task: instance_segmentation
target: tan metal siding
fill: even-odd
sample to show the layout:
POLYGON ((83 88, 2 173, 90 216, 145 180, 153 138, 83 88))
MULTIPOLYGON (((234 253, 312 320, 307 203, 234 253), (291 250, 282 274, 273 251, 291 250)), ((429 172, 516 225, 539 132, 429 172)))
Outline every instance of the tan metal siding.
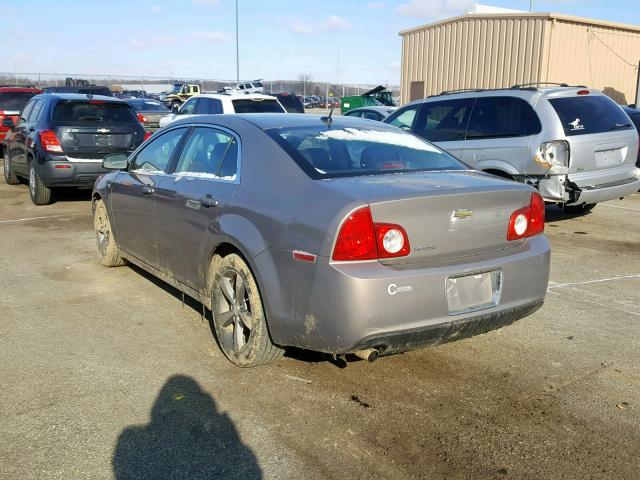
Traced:
POLYGON ((401 103, 408 101, 411 82, 425 81, 425 96, 439 93, 444 90, 453 90, 467 88, 493 88, 510 86, 514 84, 541 81, 544 52, 543 44, 546 32, 544 24, 550 20, 539 17, 529 18, 523 17, 502 19, 486 17, 478 18, 459 17, 456 21, 433 25, 403 33, 403 45, 401 79, 401 103))
POLYGON ((584 84, 603 91, 620 103, 635 103, 637 75, 637 66, 640 59, 640 32, 625 30, 606 26, 583 24, 557 20, 549 44, 549 71, 547 77, 550 81, 560 81, 573 84, 584 84))

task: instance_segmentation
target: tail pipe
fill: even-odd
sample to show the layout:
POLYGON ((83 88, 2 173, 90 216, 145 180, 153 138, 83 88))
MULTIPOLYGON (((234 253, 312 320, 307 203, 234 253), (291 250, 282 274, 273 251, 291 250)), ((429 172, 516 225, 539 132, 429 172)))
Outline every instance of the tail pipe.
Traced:
POLYGON ((369 349, 358 350, 354 352, 355 355, 360 358, 369 362, 373 362, 377 360, 380 354, 379 350, 375 348, 367 348, 369 349))

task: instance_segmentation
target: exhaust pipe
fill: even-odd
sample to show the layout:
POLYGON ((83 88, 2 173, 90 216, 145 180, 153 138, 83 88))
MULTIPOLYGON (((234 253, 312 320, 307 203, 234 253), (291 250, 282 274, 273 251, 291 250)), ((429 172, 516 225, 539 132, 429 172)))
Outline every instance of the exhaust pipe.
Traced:
POLYGON ((373 362, 377 360, 379 356, 379 352, 377 349, 373 348, 367 348, 369 349, 358 350, 354 352, 355 355, 360 358, 364 360, 369 362, 373 362))

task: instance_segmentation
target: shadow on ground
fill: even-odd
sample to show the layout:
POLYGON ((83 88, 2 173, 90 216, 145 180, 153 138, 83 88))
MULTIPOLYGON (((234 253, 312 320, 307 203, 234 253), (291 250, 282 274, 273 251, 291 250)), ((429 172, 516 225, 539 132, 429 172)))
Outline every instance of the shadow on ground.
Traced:
POLYGON ((115 478, 119 480, 148 479, 242 479, 253 480, 262 478, 262 472, 251 449, 243 444, 233 423, 226 414, 218 412, 214 399, 200 388, 199 384, 190 377, 177 375, 168 379, 159 394, 152 409, 150 424, 128 427, 120 434, 112 461, 115 478))

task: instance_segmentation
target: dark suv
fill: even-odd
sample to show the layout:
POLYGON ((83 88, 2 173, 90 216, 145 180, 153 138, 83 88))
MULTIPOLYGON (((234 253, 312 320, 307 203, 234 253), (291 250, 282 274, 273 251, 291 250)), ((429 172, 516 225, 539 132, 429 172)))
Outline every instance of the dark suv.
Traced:
POLYGON ((3 125, 11 129, 12 133, 5 143, 4 177, 8 184, 18 184, 21 178, 28 178, 31 199, 36 206, 51 203, 53 187, 92 187, 96 178, 107 171, 101 167, 102 158, 109 153, 129 153, 136 149, 149 134, 140 123, 130 105, 123 101, 110 97, 73 94, 41 94, 32 98, 22 111, 17 126, 12 119, 3 119, 3 125))

